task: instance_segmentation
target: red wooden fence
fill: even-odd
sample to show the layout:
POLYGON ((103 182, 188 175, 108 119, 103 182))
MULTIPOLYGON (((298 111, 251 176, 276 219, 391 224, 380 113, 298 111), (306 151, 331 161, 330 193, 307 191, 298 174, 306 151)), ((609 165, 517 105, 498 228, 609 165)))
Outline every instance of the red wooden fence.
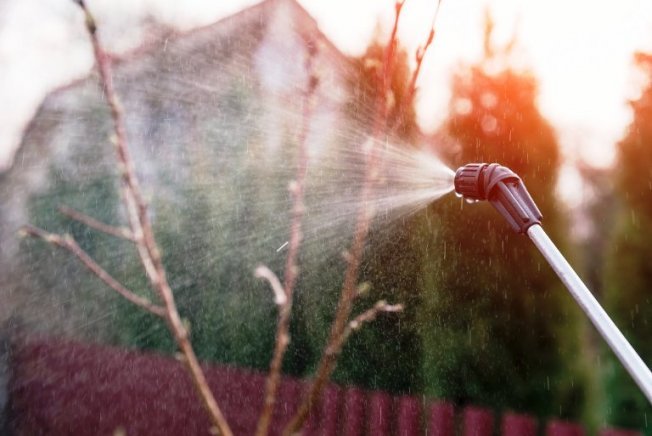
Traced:
MULTIPOLYGON (((14 344, 11 353, 9 392, 10 397, 6 420, 12 433, 18 435, 110 435, 120 428, 128 435, 167 434, 208 434, 210 424, 194 392, 184 367, 173 359, 157 355, 94 345, 46 340, 14 344)), ((345 388, 330 384, 325 392, 324 399, 308 421, 304 434, 326 436, 334 435, 357 436, 368 435, 489 436, 499 433, 505 436, 534 436, 541 430, 548 436, 581 436, 586 433, 580 425, 553 419, 541 427, 534 417, 509 412, 498 418, 490 409, 469 406, 460 411, 448 402, 425 403, 421 397, 405 396, 393 397, 381 391, 367 392, 355 387, 345 388)), ((252 371, 222 366, 206 366, 206 371, 209 384, 236 434, 253 434, 263 397, 264 375, 252 371)), ((280 387, 271 433, 277 436, 296 408, 307 382, 286 377, 280 387)), ((600 436, 635 436, 640 432, 612 429, 600 431, 600 436)))

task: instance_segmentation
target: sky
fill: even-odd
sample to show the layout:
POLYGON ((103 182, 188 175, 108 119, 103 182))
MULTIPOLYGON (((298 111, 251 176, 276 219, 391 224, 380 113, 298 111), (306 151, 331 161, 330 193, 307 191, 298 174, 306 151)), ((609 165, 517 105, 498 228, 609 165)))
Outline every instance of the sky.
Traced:
MULTIPOLYGON (((602 0, 443 0, 438 18, 436 39, 424 62, 417 99, 418 119, 423 131, 432 132, 445 118, 450 97, 449 88, 450 78, 457 65, 478 61, 482 52, 483 18, 488 7, 495 21, 494 41, 500 44, 516 36, 518 40, 513 61, 518 68, 532 72, 540 82, 539 106, 558 132, 567 163, 582 159, 593 165, 606 166, 613 162, 615 144, 632 118, 626 102, 639 92, 642 81, 632 62, 633 52, 652 49, 652 3, 648 0, 621 0, 617 2, 602 0)), ((83 27, 81 15, 72 1, 52 0, 0 0, 0 101, 6 102, 0 108, 0 169, 8 165, 25 126, 46 94, 54 88, 86 75, 92 67, 91 51, 83 27)), ((207 24, 257 2, 252 0, 185 0, 87 0, 99 22, 109 49, 118 52, 138 46, 144 33, 142 22, 145 17, 183 30, 207 24)), ((346 54, 357 55, 362 53, 380 26, 388 30, 394 9, 392 0, 298 0, 316 19, 323 32, 346 54)), ((398 37, 412 54, 427 35, 437 0, 406 0, 398 37)))

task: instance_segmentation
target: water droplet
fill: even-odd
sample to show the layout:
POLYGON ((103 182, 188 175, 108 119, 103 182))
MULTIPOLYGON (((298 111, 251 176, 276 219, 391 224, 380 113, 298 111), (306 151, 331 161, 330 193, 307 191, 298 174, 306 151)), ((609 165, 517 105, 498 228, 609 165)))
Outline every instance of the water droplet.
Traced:
POLYGON ((461 194, 456 191, 455 190, 455 195, 457 198, 461 198, 463 197, 462 194, 461 194))

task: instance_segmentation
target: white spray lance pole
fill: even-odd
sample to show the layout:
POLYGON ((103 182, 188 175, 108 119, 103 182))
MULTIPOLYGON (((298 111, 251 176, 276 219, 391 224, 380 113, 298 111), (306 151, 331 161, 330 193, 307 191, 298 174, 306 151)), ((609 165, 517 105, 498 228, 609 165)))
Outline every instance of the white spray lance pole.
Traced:
POLYGON ((627 370, 652 405, 652 373, 644 362, 601 306, 542 228, 540 224, 542 216, 519 177, 509 169, 497 164, 469 164, 458 169, 455 176, 455 190, 464 197, 476 200, 489 200, 517 232, 527 234, 559 277, 571 294, 627 370))
POLYGON ((575 299, 635 381, 652 405, 652 373, 624 336, 579 277, 548 236, 540 225, 536 224, 528 228, 527 234, 540 251, 575 299))

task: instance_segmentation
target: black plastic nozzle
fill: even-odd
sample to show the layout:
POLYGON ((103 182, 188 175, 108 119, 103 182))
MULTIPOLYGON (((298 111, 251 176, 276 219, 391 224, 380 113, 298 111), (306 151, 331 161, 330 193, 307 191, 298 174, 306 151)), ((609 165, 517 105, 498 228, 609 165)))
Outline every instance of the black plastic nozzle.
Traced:
POLYGON ((456 172, 454 180, 455 191, 465 198, 475 200, 489 200, 494 207, 509 223, 516 232, 525 233, 529 227, 535 224, 541 224, 542 215, 527 190, 520 177, 508 168, 495 163, 491 164, 481 163, 471 163, 459 168, 456 172))

